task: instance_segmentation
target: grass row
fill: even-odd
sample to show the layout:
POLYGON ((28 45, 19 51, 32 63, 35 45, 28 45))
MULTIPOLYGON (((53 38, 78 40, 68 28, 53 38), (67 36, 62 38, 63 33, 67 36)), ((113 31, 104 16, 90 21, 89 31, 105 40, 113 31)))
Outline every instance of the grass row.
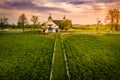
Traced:
POLYGON ((49 78, 51 66, 51 62, 52 58, 53 48, 54 40, 49 38, 37 35, 21 34, 0 34, 0 80, 48 80, 49 78))
POLYGON ((120 78, 120 35, 118 34, 106 34, 100 35, 102 34, 88 35, 83 34, 81 35, 73 35, 65 39, 64 42, 65 47, 67 55, 68 62, 71 78, 73 80, 119 80, 120 78))
POLYGON ((57 34, 56 35, 56 43, 55 56, 53 70, 53 80, 67 80, 67 73, 65 64, 64 55, 63 51, 62 50, 61 38, 59 33, 57 34))

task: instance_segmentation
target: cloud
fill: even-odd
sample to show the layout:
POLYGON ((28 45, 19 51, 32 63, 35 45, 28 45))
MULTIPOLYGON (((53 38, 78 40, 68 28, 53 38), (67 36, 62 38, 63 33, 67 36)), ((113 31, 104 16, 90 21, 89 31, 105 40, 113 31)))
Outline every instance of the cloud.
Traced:
POLYGON ((48 0, 46 1, 57 2, 78 2, 87 1, 85 2, 93 1, 91 0, 48 0))
POLYGON ((118 2, 120 0, 94 0, 97 2, 105 3, 109 3, 118 2))
POLYGON ((100 11, 106 9, 107 7, 105 3, 96 3, 98 4, 93 4, 92 7, 94 10, 100 11))
POLYGON ((61 3, 65 3, 75 5, 79 5, 83 4, 90 3, 93 1, 91 0, 49 0, 50 2, 59 3, 57 2, 61 3))
POLYGON ((38 3, 41 5, 37 6, 36 4, 32 3, 33 2, 29 0, 21 1, 17 0, 19 1, 14 0, 16 1, 11 2, 13 1, 7 1, 1 2, 0 7, 0 8, 7 9, 11 9, 24 10, 35 10, 40 12, 43 11, 61 11, 68 12, 68 11, 62 8, 52 7, 47 7, 42 5, 42 3, 38 3), (6 6, 6 4, 7 4, 7 5, 6 6))
POLYGON ((54 2, 67 2, 71 0, 49 0, 47 1, 54 2))
POLYGON ((67 3, 75 5, 80 5, 84 4, 91 3, 91 1, 71 1, 67 3))
POLYGON ((86 22, 87 20, 89 24, 90 23, 94 22, 93 20, 95 20, 99 17, 104 18, 107 11, 108 10, 113 8, 117 8, 120 9, 119 3, 120 5, 120 0, 0 0, 0 16, 9 16, 11 22, 14 22, 18 20, 18 16, 22 13, 25 13, 29 19, 30 19, 32 15, 38 15, 40 18, 40 20, 44 20, 46 21, 48 16, 51 11, 53 18, 57 19, 61 19, 61 18, 65 13, 68 19, 69 18, 73 20, 73 23, 88 23, 86 22))

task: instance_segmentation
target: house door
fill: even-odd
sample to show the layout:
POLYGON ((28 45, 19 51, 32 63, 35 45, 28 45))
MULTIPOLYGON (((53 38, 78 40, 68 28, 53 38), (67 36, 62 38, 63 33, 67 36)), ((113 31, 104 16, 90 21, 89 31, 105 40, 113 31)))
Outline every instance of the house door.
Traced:
POLYGON ((53 32, 53 28, 50 26, 49 25, 48 32, 53 32))

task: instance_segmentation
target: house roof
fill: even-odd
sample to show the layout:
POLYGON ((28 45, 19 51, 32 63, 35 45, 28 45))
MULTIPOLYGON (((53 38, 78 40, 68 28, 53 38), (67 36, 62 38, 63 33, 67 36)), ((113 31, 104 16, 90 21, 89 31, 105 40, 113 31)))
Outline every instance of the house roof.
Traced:
POLYGON ((62 20, 53 20, 54 23, 59 26, 62 20))
POLYGON ((42 28, 49 28, 49 27, 51 25, 52 28, 58 28, 59 27, 59 23, 60 21, 57 20, 57 21, 55 20, 55 22, 53 20, 50 20, 50 19, 42 25, 42 28), (55 22, 56 22, 56 23, 55 22))

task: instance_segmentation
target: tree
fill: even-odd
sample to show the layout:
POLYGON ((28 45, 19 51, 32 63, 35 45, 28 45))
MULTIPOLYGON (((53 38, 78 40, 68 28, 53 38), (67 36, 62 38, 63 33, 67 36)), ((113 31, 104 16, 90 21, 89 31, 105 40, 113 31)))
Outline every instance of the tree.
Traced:
POLYGON ((110 31, 114 30, 112 29, 114 28, 117 32, 118 30, 118 26, 120 19, 120 11, 117 9, 113 9, 112 11, 112 9, 108 11, 106 18, 106 20, 108 20, 110 24, 110 31))
POLYGON ((16 24, 12 23, 10 26, 10 28, 17 28, 18 26, 16 24))
POLYGON ((34 32, 36 27, 39 23, 38 16, 32 16, 31 21, 33 22, 34 30, 34 32))
POLYGON ((66 19, 61 21, 61 26, 60 24, 61 28, 60 26, 61 30, 67 30, 71 28, 72 26, 71 20, 66 19))
POLYGON ((101 19, 100 21, 98 17, 97 21, 97 25, 96 30, 97 32, 101 23, 101 19))
POLYGON ((21 22, 17 22, 17 27, 20 28, 21 28, 22 24, 21 26, 22 23, 21 22))
POLYGON ((114 12, 115 18, 115 30, 118 31, 118 29, 120 18, 120 11, 118 9, 114 9, 115 14, 114 12))
POLYGON ((2 32, 3 30, 8 24, 8 17, 1 17, 0 20, 0 27, 2 28, 2 32))
POLYGON ((22 26, 23 31, 24 33, 24 29, 26 22, 27 24, 27 19, 24 13, 20 15, 18 20, 18 24, 21 26, 22 26))

